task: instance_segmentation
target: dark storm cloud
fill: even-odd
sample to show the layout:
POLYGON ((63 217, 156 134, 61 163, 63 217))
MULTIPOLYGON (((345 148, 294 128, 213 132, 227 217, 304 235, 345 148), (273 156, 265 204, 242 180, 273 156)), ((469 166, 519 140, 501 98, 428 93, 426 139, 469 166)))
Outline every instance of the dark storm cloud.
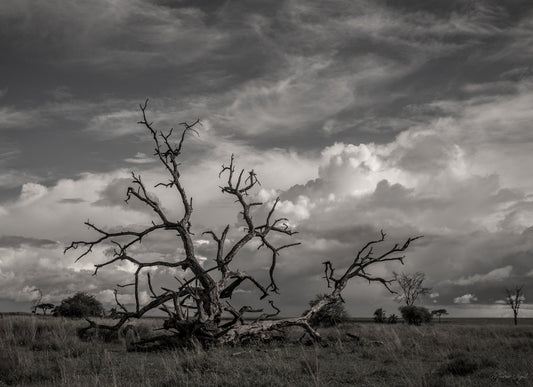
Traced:
MULTIPOLYGON (((42 148, 52 148, 61 143, 66 154, 58 164, 71 155, 68 148, 79 148, 76 138, 93 149, 97 145, 91 137, 78 137, 79 130, 91 123, 113 130, 126 124, 135 126, 135 105, 147 96, 165 99, 164 105, 184 106, 181 114, 215 118, 222 133, 244 136, 258 147, 294 145, 315 148, 332 139, 354 142, 371 138, 385 141, 417 119, 404 108, 425 103, 434 98, 457 97, 463 82, 483 82, 511 69, 511 59, 518 69, 517 56, 526 56, 527 50, 518 50, 512 55, 500 55, 503 49, 509 50, 528 28, 526 3, 457 2, 427 6, 374 2, 336 2, 325 5, 286 1, 259 3, 238 2, 178 3, 139 1, 113 3, 101 0, 96 2, 71 2, 66 6, 53 1, 36 5, 11 1, 3 3, 1 45, 4 53, 3 72, 6 76, 3 122, 5 128, 33 127, 32 134, 17 139, 25 154, 55 158, 29 146, 37 131, 47 131, 50 142, 42 148), (114 121, 94 121, 95 115, 114 114, 114 121), (131 115, 115 115, 121 111, 130 111, 131 115), (57 106, 50 98, 64 101, 57 106), (103 99, 106 104, 90 103, 103 99)), ((92 163, 94 169, 103 169, 114 156, 107 153, 102 164, 92 163)), ((85 165, 92 161, 84 158, 74 164, 85 165)))
POLYGON ((175 95, 178 87, 180 94, 211 92, 222 86, 228 86, 261 73, 261 68, 272 61, 272 57, 255 38, 246 24, 252 5, 210 15, 196 6, 181 5, 169 7, 148 1, 127 1, 111 2, 102 0, 94 2, 73 1, 66 4, 56 1, 38 4, 23 2, 8 2, 3 4, 2 45, 11 56, 10 62, 3 65, 12 79, 29 76, 28 82, 37 93, 21 96, 20 86, 11 88, 11 97, 33 101, 43 97, 42 92, 68 86, 69 93, 92 100, 98 93, 125 94, 139 98, 175 95), (34 72, 33 63, 39 63, 41 68, 34 72))

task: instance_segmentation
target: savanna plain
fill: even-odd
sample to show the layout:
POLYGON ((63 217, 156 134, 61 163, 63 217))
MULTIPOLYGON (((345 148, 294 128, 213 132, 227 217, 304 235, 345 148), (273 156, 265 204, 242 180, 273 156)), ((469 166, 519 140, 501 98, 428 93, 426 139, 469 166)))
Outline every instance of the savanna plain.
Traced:
POLYGON ((450 319, 419 326, 403 324, 381 324, 354 320, 335 327, 318 329, 323 338, 322 343, 314 343, 305 339, 299 340, 302 332, 294 330, 267 343, 253 342, 237 346, 161 350, 146 352, 132 351, 132 343, 159 333, 154 329, 161 324, 158 319, 143 319, 135 322, 135 326, 108 342, 96 337, 86 342, 77 337, 77 329, 88 324, 83 320, 73 320, 55 317, 30 315, 0 315, 0 385, 33 386, 241 386, 330 386, 345 385, 368 386, 480 386, 533 385, 533 319, 522 319, 518 326, 513 326, 511 320, 474 320, 450 319))

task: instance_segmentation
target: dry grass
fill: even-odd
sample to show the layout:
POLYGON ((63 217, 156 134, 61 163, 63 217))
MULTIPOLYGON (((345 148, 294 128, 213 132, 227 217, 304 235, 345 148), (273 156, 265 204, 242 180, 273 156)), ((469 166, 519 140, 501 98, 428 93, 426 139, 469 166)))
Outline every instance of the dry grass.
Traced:
POLYGON ((533 326, 436 324, 418 327, 403 325, 387 325, 350 323, 336 328, 322 329, 323 345, 307 345, 296 342, 297 333, 293 332, 286 343, 252 345, 237 347, 214 348, 209 350, 177 350, 146 353, 128 352, 128 341, 152 334, 153 320, 138 321, 136 328, 114 342, 105 343, 99 340, 84 342, 77 338, 75 329, 86 324, 82 321, 34 316, 0 316, 0 385, 86 386, 95 385, 129 386, 133 385, 154 386, 197 385, 316 386, 354 385, 363 386, 468 386, 533 385, 533 326), (360 338, 349 337, 347 332, 360 338))

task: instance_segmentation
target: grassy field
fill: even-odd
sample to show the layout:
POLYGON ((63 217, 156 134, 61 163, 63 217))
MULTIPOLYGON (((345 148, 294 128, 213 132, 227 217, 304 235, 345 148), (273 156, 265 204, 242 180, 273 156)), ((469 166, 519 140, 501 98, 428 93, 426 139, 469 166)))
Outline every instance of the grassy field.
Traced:
POLYGON ((112 343, 79 341, 75 329, 86 324, 82 321, 38 316, 2 316, 0 321, 0 385, 95 386, 188 386, 232 386, 275 386, 280 385, 303 386, 327 386, 346 385, 369 386, 466 386, 533 385, 533 324, 529 321, 515 328, 508 319, 507 324, 473 323, 459 323, 451 321, 418 327, 400 324, 390 325, 351 322, 339 327, 319 330, 324 338, 322 345, 297 342, 298 332, 291 332, 289 342, 194 350, 171 350, 150 353, 128 352, 128 341, 152 334, 156 321, 148 320, 137 322, 137 329, 112 343))

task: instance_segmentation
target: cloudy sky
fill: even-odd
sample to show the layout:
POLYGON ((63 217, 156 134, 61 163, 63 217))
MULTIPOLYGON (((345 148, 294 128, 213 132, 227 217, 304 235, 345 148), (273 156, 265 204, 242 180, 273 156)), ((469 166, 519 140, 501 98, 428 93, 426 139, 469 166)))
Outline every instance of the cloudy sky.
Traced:
MULTIPOLYGON (((160 130, 200 118, 199 136, 189 136, 183 156, 183 177, 195 202, 194 224, 199 252, 207 263, 213 259, 213 247, 200 232, 238 223, 235 205, 219 192, 218 170, 233 152, 239 165, 257 170, 262 186, 255 194, 267 203, 280 196, 279 216, 287 216, 299 232, 293 239, 303 245, 284 251, 276 273, 282 296, 276 298, 285 315, 301 313, 312 296, 325 291, 321 262, 330 259, 339 270, 348 263, 358 248, 383 228, 392 242, 413 235, 424 235, 409 252, 405 265, 376 267, 375 274, 424 272, 433 295, 420 303, 431 308, 446 308, 454 316, 511 316, 509 308, 502 304, 504 288, 524 284, 526 304, 521 315, 533 317, 533 242, 533 128, 533 5, 528 1, 343 1, 313 2, 294 0, 281 1, 55 0, 3 0, 0 7, 0 311, 27 310, 39 287, 48 302, 55 303, 81 289, 109 303, 115 284, 127 282, 130 268, 121 265, 92 276, 92 265, 103 260, 104 247, 75 264, 76 254, 62 254, 69 241, 95 237, 82 223, 88 219, 105 228, 150 225, 151 214, 136 203, 123 204, 130 171, 138 171, 148 183, 165 180, 146 132, 136 122, 140 119, 139 104, 150 97, 149 116, 160 130)), ((378 306, 395 313, 398 303, 381 287, 356 281, 345 290, 346 305, 352 316, 369 316, 378 306)), ((171 259, 179 251, 175 241, 161 235, 136 251, 143 260, 162 256, 171 259)), ((235 263, 235 268, 248 269, 267 282, 268 257, 250 246, 235 263)), ((161 188, 154 190, 169 211, 177 211, 171 193, 161 188)), ((247 289, 239 296, 251 303, 247 289)))

